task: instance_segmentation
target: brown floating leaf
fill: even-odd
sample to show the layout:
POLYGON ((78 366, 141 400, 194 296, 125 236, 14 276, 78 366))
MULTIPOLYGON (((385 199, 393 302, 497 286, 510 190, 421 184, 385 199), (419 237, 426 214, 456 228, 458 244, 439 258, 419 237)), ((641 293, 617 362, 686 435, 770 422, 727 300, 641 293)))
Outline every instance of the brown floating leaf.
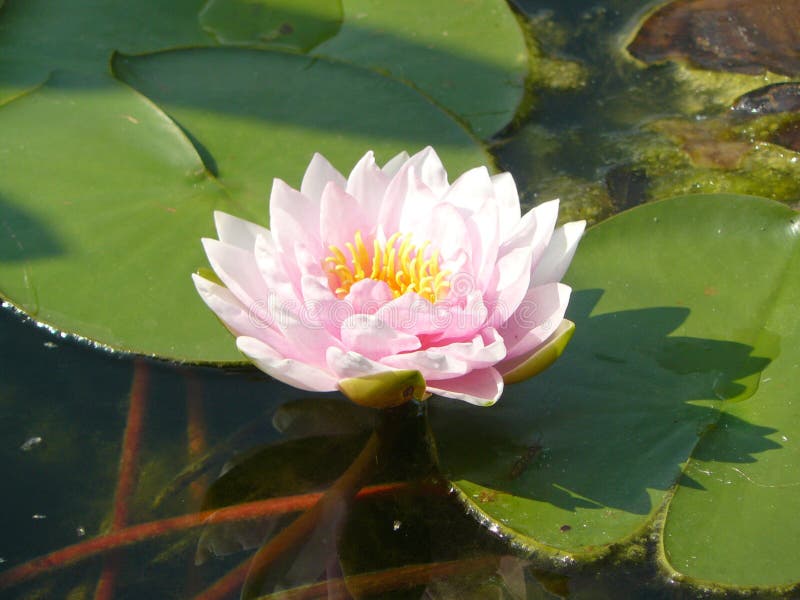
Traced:
POLYGON ((738 168, 744 155, 752 149, 752 143, 731 138, 725 122, 720 120, 711 120, 704 122, 689 122, 678 119, 666 119, 653 124, 652 128, 656 131, 665 135, 681 146, 684 151, 688 154, 695 166, 725 169, 734 169, 738 168))
POLYGON ((647 63, 657 62, 670 59, 683 60, 695 66, 711 70, 756 74, 767 70, 790 76, 800 74, 800 2, 792 0, 676 0, 662 7, 650 15, 639 30, 635 38, 628 46, 628 51, 635 57, 647 63))
POLYGON ((793 121, 783 125, 771 136, 770 141, 775 144, 779 145, 796 152, 800 152, 800 121, 793 121))
POLYGON ((787 82, 768 85, 750 91, 736 99, 731 108, 734 113, 746 116, 755 116, 800 111, 800 82, 787 82))

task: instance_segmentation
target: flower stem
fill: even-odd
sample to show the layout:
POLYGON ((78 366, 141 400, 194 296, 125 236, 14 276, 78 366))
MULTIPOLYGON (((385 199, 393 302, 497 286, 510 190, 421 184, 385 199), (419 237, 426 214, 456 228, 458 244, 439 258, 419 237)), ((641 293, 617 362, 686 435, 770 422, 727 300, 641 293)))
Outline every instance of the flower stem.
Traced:
MULTIPOLYGON (((129 407, 123 440, 111 527, 112 532, 122 529, 127 525, 130 512, 130 501, 133 495, 138 477, 138 465, 150 377, 149 365, 144 360, 135 360, 134 371, 129 403, 129 407)), ((119 555, 110 555, 106 560, 94 594, 94 600, 111 600, 117 576, 121 566, 119 555)))
MULTIPOLYGON (((5 589, 24 582, 51 571, 68 567, 90 558, 170 534, 207 525, 226 523, 297 512, 310 508, 322 498, 322 493, 307 494, 268 499, 154 521, 125 528, 75 544, 36 558, 0 573, 0 589, 5 589)), ((356 498, 390 494, 409 487, 406 482, 395 482, 366 487, 357 494, 356 498)), ((434 488, 427 486, 423 489, 428 493, 434 488)))
POLYGON ((369 596, 416 587, 433 581, 461 575, 489 574, 496 571, 501 557, 494 555, 426 564, 414 564, 375 572, 363 573, 350 576, 345 579, 337 578, 261 596, 256 600, 304 600, 322 598, 343 598, 369 596))
POLYGON ((278 559, 297 547, 312 534, 317 525, 331 513, 340 514, 338 509, 342 506, 350 503, 364 483, 374 472, 377 462, 378 453, 384 440, 382 435, 385 428, 373 432, 364 447, 354 461, 325 493, 318 503, 309 509, 258 550, 252 558, 240 596, 244 600, 255 598, 259 595, 269 569, 278 559))

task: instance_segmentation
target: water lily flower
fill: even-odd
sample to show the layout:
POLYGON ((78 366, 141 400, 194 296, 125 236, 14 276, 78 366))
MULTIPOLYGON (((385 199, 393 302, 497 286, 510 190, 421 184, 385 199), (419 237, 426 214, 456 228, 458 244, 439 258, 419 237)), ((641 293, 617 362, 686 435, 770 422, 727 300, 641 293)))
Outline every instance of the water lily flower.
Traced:
POLYGON ((379 168, 371 151, 363 156, 346 179, 319 153, 312 158, 298 192, 278 178, 274 182, 269 205, 270 229, 221 212, 214 213, 219 240, 203 239, 204 248, 216 276, 193 275, 200 296, 236 338, 237 347, 264 372, 289 385, 312 391, 342 391, 355 401, 370 405, 391 405, 432 393, 481 405, 492 405, 502 394, 504 383, 521 379, 546 367, 558 356, 571 335, 572 326, 564 317, 571 289, 560 281, 569 265, 586 223, 574 221, 556 229, 558 200, 542 203, 522 216, 516 187, 510 173, 491 176, 485 167, 472 168, 450 184, 440 159, 430 146, 411 157, 404 152, 379 168))

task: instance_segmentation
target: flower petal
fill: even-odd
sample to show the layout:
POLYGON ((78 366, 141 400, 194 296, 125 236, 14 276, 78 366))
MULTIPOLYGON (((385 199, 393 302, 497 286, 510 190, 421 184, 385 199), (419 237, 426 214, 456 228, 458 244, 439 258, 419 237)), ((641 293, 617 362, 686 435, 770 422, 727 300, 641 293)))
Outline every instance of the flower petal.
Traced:
POLYGON ((504 388, 503 380, 497 370, 492 367, 476 370, 460 377, 432 382, 428 381, 428 391, 439 395, 464 401, 479 406, 492 406, 500 397, 504 388))
POLYGON ((410 201, 402 213, 400 225, 400 232, 413 232, 417 246, 430 241, 435 243, 443 261, 451 260, 462 251, 466 253, 469 261, 472 256, 471 238, 466 224, 458 210, 450 204, 445 203, 431 204, 429 198, 415 199, 415 201, 410 201), (421 200, 423 207, 419 206, 416 200, 421 200))
POLYGON ((202 299, 230 331, 236 336, 245 335, 258 336, 261 330, 270 325, 254 315, 226 288, 208 280, 198 274, 192 274, 192 278, 196 288, 202 299))
POLYGON ((499 258, 496 264, 494 276, 488 285, 488 290, 485 300, 491 312, 489 323, 495 327, 507 321, 516 310, 530 287, 530 267, 532 260, 530 249, 525 247, 518 247, 499 258))
POLYGON ((361 354, 373 360, 377 360, 387 355, 415 350, 419 348, 421 344, 417 337, 394 329, 374 315, 357 314, 346 319, 341 328, 341 339, 345 347, 361 354))
POLYGON ((320 212, 320 203, 318 199, 313 199, 295 190, 281 180, 276 178, 273 183, 270 199, 270 227, 277 246, 284 252, 291 254, 295 243, 300 242, 315 251, 321 250, 319 234, 320 212))
POLYGON ((428 381, 455 377, 465 374, 474 369, 492 365, 503 359, 506 354, 504 340, 492 330, 488 330, 486 334, 478 334, 470 342, 457 342, 442 346, 426 348, 417 351, 391 355, 382 358, 380 362, 393 368, 415 370, 419 370, 428 381))
POLYGON ((236 246, 245 250, 252 250, 255 245, 256 237, 260 235, 267 237, 271 237, 271 233, 268 229, 257 224, 220 211, 214 211, 214 218, 219 240, 228 244, 236 246))
POLYGON ((306 170, 301 184, 300 193, 318 204, 321 198, 322 193, 328 182, 334 182, 342 188, 346 186, 346 181, 339 171, 335 169, 325 157, 318 153, 315 153, 306 170))
POLYGON ((560 324, 565 314, 571 291, 570 287, 561 283, 550 283, 532 288, 528 292, 515 313, 498 330, 505 341, 508 351, 506 361, 522 355, 529 354, 548 339, 560 324))
MULTIPOLYGON (((424 345, 441 346, 448 343, 467 342, 473 339, 476 334, 486 326, 489 312, 479 289, 467 293, 457 304, 450 304, 451 300, 456 300, 450 296, 443 302, 435 303, 438 311, 442 305, 446 311, 436 313, 440 329, 435 333, 427 337, 421 338, 424 345)), ((453 290, 462 285, 464 281, 470 282, 470 278, 463 277, 454 282, 453 290)))
POLYGON ((392 301, 393 297, 391 290, 386 282, 367 278, 357 282, 352 285, 345 299, 352 307, 354 313, 374 314, 387 304, 392 301))
POLYGON ((333 371, 338 378, 342 379, 359 377, 394 370, 389 367, 378 362, 372 360, 354 351, 345 351, 339 348, 333 347, 328 349, 326 357, 328 367, 333 371))
POLYGON ((450 322, 450 312, 444 304, 439 303, 433 304, 414 292, 408 292, 391 300, 379 308, 375 314, 379 318, 393 328, 416 336, 437 333, 450 322))
POLYGON ((236 246, 230 245, 214 239, 203 238, 202 242, 210 264, 217 275, 225 285, 248 310, 254 303, 267 301, 271 294, 262 277, 253 253, 236 246))
POLYGON ((408 160, 406 164, 414 169, 420 179, 437 197, 441 197, 447 190, 449 186, 446 171, 440 159, 435 151, 431 146, 427 146, 408 160))
POLYGON ((356 199, 367 223, 374 229, 377 221, 380 204, 379 199, 383 198, 391 177, 376 165, 373 152, 369 150, 356 165, 348 178, 345 191, 356 199))
POLYGON ((494 189, 494 197, 499 210, 500 231, 501 239, 506 239, 521 218, 521 212, 518 192, 513 178, 510 173, 501 173, 491 178, 494 189))
POLYGON ((311 391, 333 391, 337 389, 337 379, 330 374, 323 370, 301 362, 284 357, 274 349, 259 339, 246 336, 241 336, 236 339, 237 346, 257 367, 274 378, 287 384, 300 389, 311 391))
POLYGON ((409 155, 406 151, 402 151, 391 159, 383 166, 382 171, 390 178, 394 176, 399 170, 409 159, 409 155))
POLYGON ((405 229, 401 221, 404 215, 406 220, 415 222, 424 221, 424 218, 437 202, 437 198, 433 193, 418 176, 414 166, 409 159, 392 179, 386 189, 378 214, 378 221, 385 232, 389 235, 399 231, 409 232, 413 230, 405 229))
POLYGON ((488 170, 484 167, 477 167, 465 172, 455 180, 443 196, 442 200, 459 208, 465 209, 469 213, 477 212, 486 200, 494 197, 494 188, 488 170))
POLYGON ((540 285, 560 281, 566 272, 574 255, 586 225, 586 221, 568 222, 555 231, 544 254, 537 264, 532 265, 532 272, 531 277, 532 285, 540 285))
POLYGON ((349 194, 336 183, 332 182, 327 185, 322 193, 319 219, 321 239, 325 248, 323 252, 327 255, 327 249, 331 246, 337 247, 347 255, 346 243, 353 243, 356 231, 360 231, 365 242, 369 243, 377 222, 367 218, 356 198, 349 194))
POLYGON ((293 271, 290 275, 284 267, 285 262, 283 254, 277 248, 271 236, 258 235, 252 250, 261 276, 271 294, 284 299, 297 299, 300 290, 296 284, 299 275, 296 271, 296 265, 290 265, 293 271))

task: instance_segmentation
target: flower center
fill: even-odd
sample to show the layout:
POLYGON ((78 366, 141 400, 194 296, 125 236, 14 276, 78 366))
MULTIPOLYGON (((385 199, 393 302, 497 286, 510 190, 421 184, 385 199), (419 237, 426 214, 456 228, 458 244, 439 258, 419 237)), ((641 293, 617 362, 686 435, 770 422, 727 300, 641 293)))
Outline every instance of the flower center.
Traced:
POLYGON ((410 234, 395 233, 383 244, 374 239, 371 250, 363 242, 361 231, 356 231, 353 242, 345 243, 351 258, 346 257, 344 252, 334 245, 329 247, 331 254, 324 259, 323 266, 328 274, 330 287, 339 298, 345 298, 353 284, 364 279, 383 281, 388 285, 395 297, 412 291, 432 303, 443 297, 449 289, 449 271, 440 271, 441 261, 438 250, 428 251, 431 242, 427 241, 418 247, 412 243, 410 234))

